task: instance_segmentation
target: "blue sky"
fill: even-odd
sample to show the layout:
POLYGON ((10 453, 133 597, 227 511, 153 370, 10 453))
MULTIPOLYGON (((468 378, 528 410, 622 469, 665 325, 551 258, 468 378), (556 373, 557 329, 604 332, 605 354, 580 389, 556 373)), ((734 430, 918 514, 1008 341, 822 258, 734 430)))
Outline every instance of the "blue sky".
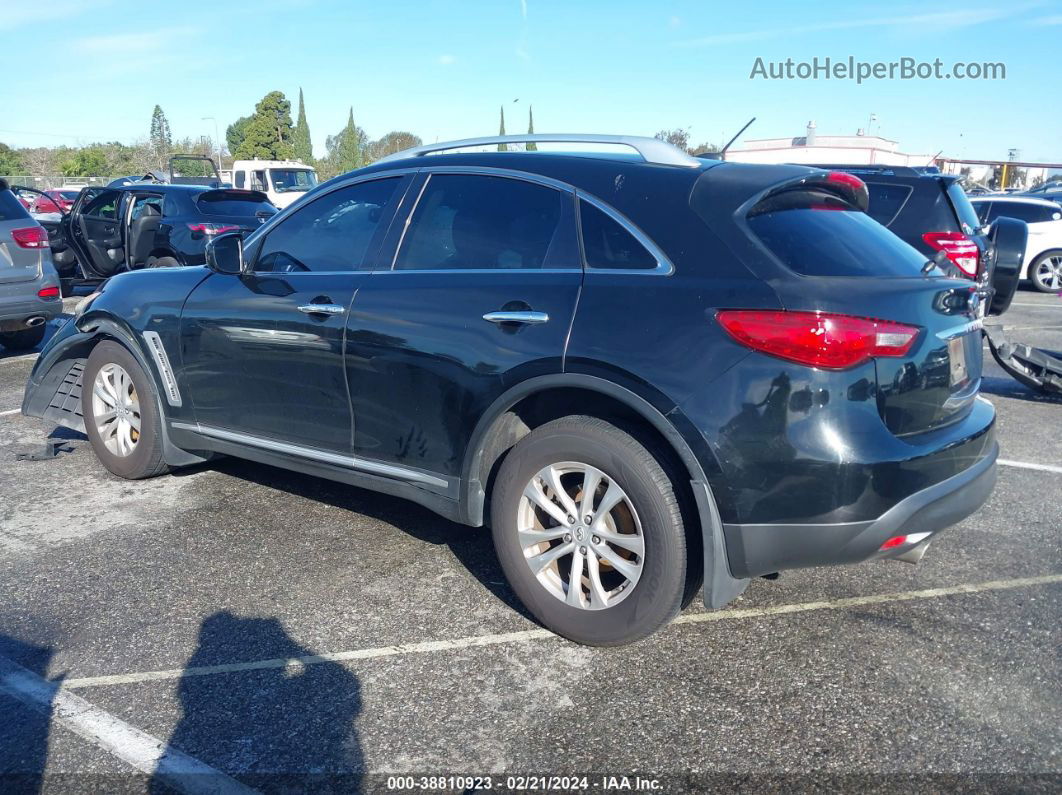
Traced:
POLYGON ((536 131, 652 134, 661 128, 688 127, 693 141, 722 142, 754 114, 758 119, 747 138, 800 135, 811 118, 821 134, 852 134, 876 113, 874 132, 899 141, 903 150, 972 158, 1006 158, 1007 148, 1020 148, 1023 159, 1062 161, 1062 121, 1057 84, 1062 1, 869 3, 840 2, 603 0, 478 0, 363 2, 356 0, 228 0, 142 3, 113 0, 4 0, 0 16, 0 141, 19 146, 146 138, 153 104, 163 106, 176 136, 214 135, 212 115, 223 129, 271 89, 283 90, 294 103, 302 86, 316 151, 322 153, 325 137, 341 129, 352 104, 357 122, 374 138, 392 129, 409 130, 430 141, 496 133, 499 105, 505 105, 508 130, 526 131, 527 107, 534 105, 536 131), (906 56, 929 61, 1003 61, 1006 81, 766 81, 748 79, 756 58, 808 60, 814 56, 887 62, 906 56))

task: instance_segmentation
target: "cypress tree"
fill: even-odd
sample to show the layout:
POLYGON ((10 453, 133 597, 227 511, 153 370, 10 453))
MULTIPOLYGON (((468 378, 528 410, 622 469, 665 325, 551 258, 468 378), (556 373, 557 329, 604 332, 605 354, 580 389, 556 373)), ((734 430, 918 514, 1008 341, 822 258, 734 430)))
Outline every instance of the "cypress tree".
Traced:
POLYGON ((304 104, 303 92, 300 86, 299 94, 298 115, 293 138, 293 144, 295 159, 303 163, 310 165, 313 161, 312 144, 304 104))
POLYGON ((337 163, 340 173, 354 170, 361 167, 363 163, 361 147, 361 143, 353 116, 353 111, 351 107, 347 125, 340 134, 341 139, 337 149, 337 163))
MULTIPOLYGON (((502 136, 506 135, 505 128, 504 111, 504 107, 500 105, 500 124, 499 135, 502 136)), ((499 143, 497 147, 497 151, 504 152, 508 151, 508 144, 499 143)))
MULTIPOLYGON (((528 134, 533 136, 534 132, 533 115, 532 107, 529 105, 529 121, 528 134)), ((525 147, 526 151, 537 151, 537 144, 533 142, 528 142, 525 147)))

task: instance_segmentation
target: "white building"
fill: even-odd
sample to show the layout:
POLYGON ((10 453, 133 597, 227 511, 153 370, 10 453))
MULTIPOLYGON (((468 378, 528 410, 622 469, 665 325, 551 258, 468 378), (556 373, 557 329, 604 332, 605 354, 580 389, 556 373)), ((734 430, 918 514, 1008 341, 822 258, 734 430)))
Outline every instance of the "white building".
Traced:
POLYGON ((815 121, 808 123, 806 135, 798 137, 750 140, 727 151, 725 159, 729 161, 756 163, 858 164, 863 165, 876 164, 925 167, 932 164, 934 154, 909 154, 898 151, 898 143, 881 137, 864 135, 861 129, 857 135, 839 136, 816 135, 815 121))

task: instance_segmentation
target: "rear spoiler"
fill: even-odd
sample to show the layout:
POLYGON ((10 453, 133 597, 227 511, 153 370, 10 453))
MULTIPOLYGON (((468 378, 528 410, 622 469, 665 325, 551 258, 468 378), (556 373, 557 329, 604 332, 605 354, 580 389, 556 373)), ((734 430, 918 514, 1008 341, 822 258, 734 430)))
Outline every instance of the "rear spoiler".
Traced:
POLYGON ((836 171, 817 171, 798 178, 785 181, 775 185, 758 197, 757 201, 749 208, 749 213, 759 208, 765 209, 764 203, 773 198, 786 193, 806 191, 826 192, 835 195, 861 211, 866 212, 869 205, 869 194, 867 186, 859 177, 846 171, 834 170, 836 171))

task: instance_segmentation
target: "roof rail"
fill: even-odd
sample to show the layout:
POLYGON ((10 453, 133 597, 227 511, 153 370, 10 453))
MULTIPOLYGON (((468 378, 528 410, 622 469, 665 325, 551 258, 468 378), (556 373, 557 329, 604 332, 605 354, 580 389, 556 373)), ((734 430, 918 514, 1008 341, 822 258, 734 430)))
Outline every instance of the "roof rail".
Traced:
POLYGON ((376 162, 383 162, 420 156, 443 151, 478 146, 517 143, 569 143, 622 145, 633 149, 648 163, 689 167, 702 167, 705 162, 690 155, 666 141, 648 137, 616 135, 571 134, 527 134, 473 138, 418 146, 395 153, 376 162))

